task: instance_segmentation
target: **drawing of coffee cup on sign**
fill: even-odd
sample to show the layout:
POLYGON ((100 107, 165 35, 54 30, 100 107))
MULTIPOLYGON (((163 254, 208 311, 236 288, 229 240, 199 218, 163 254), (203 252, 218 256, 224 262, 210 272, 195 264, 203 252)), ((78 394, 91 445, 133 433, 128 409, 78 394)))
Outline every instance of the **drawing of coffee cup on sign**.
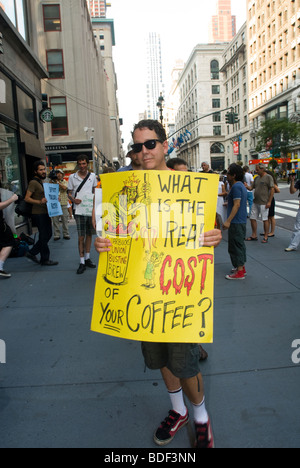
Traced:
POLYGON ((148 214, 147 205, 151 203, 149 196, 151 191, 151 187, 147 180, 147 176, 145 175, 144 183, 133 173, 123 183, 122 189, 111 197, 110 203, 106 205, 103 218, 104 229, 106 237, 110 239, 112 245, 111 250, 108 254, 107 265, 105 279, 108 283, 116 285, 121 285, 126 283, 126 278, 130 257, 132 242, 138 240, 141 232, 147 223, 148 214))

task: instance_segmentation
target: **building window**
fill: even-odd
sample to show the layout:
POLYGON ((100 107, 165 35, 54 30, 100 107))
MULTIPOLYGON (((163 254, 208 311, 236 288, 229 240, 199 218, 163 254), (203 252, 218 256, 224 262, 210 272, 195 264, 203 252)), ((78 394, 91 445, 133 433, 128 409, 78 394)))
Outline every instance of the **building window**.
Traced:
POLYGON ((215 108, 219 108, 221 107, 221 103, 220 99, 213 99, 212 102, 212 107, 215 108))
POLYGON ((47 58, 47 71, 48 69, 50 79, 64 79, 65 77, 64 73, 63 52, 62 50, 48 50, 47 52, 46 50, 47 58))
POLYGON ((217 60, 213 60, 211 63, 211 79, 214 80, 219 80, 219 62, 217 60))
POLYGON ((50 97, 50 106, 53 112, 54 116, 52 123, 52 136, 61 136, 69 134, 68 127, 67 108, 66 97, 50 97))
POLYGON ((225 148, 223 144, 219 142, 215 143, 211 146, 211 154, 224 154, 225 152, 225 148))
MULTIPOLYGON (((212 94, 219 95, 220 93, 220 85, 212 85, 212 94)), ((228 88, 228 85, 227 86, 228 88)))
POLYGON ((221 136, 221 126, 214 126, 213 129, 213 135, 216 136, 221 136))
POLYGON ((45 32, 54 31, 61 31, 61 22, 60 5, 43 5, 44 26, 44 30, 45 32))
POLYGON ((17 99, 19 119, 20 125, 31 132, 36 134, 36 116, 35 103, 32 97, 26 93, 21 89, 17 86, 16 90, 17 92, 17 99))
POLYGON ((0 8, 2 8, 23 38, 27 41, 27 15, 26 2, 23 0, 14 0, 16 1, 8 0, 0 0, 0 8))

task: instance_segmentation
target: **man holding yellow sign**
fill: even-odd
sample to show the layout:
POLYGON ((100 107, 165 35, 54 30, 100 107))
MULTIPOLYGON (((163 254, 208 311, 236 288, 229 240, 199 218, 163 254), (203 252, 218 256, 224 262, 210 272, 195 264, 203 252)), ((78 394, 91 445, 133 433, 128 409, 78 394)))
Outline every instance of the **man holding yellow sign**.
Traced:
POLYGON ((215 221, 218 186, 218 176, 198 174, 172 172, 166 167, 165 157, 168 150, 167 133, 158 121, 141 121, 135 128, 133 134, 134 143, 133 148, 145 172, 135 172, 111 175, 102 177, 103 199, 103 238, 98 238, 95 244, 97 251, 101 253, 95 295, 92 330, 114 336, 141 341, 146 364, 151 369, 160 369, 170 395, 173 408, 155 433, 154 440, 159 445, 167 445, 181 428, 189 422, 189 416, 183 397, 183 391, 193 404, 196 433, 196 443, 199 448, 213 448, 214 444, 210 421, 205 407, 204 388, 199 366, 199 342, 213 342, 213 309, 214 249, 221 241, 221 232, 213 229, 215 221))

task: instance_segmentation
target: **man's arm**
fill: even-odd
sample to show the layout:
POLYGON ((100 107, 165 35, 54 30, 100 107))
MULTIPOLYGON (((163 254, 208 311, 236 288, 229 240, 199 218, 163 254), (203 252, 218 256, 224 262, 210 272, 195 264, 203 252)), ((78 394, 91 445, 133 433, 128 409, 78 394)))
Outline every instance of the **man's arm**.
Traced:
POLYGON ((275 193, 275 188, 273 187, 272 189, 271 187, 269 200, 266 206, 266 208, 270 208, 272 203, 273 198, 275 193))
POLYGON ((297 189, 295 187, 295 179, 294 177, 290 177, 291 184, 290 187, 290 192, 292 195, 296 193, 297 191, 297 189))
POLYGON ((33 192, 30 192, 28 189, 25 196, 25 201, 30 204, 35 205, 45 205, 47 204, 47 200, 48 199, 44 198, 41 200, 36 200, 32 198, 33 192))
POLYGON ((241 200, 239 199, 235 199, 234 202, 234 204, 231 212, 230 215, 227 220, 223 225, 223 229, 225 230, 229 229, 230 226, 232 221, 237 214, 240 208, 241 204, 241 200))

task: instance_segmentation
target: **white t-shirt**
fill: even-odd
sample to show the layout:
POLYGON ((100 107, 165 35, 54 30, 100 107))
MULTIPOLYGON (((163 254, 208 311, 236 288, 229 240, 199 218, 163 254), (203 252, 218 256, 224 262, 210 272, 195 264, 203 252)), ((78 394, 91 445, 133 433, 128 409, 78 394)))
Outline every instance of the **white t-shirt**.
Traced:
MULTIPOLYGON (((245 172, 245 179, 248 186, 252 186, 254 179, 251 173, 247 172, 246 174, 245 172)), ((252 192, 248 190, 246 190, 249 192, 252 192)))
MULTIPOLYGON (((71 193, 71 197, 75 197, 75 195, 76 191, 82 183, 84 179, 83 179, 79 176, 77 171, 77 173, 71 175, 69 179, 68 185, 68 189, 71 193)), ((90 173, 89 179, 86 182, 80 192, 82 193, 89 192, 87 193, 92 193, 94 188, 97 187, 98 182, 97 181, 96 176, 94 173, 90 173)))

